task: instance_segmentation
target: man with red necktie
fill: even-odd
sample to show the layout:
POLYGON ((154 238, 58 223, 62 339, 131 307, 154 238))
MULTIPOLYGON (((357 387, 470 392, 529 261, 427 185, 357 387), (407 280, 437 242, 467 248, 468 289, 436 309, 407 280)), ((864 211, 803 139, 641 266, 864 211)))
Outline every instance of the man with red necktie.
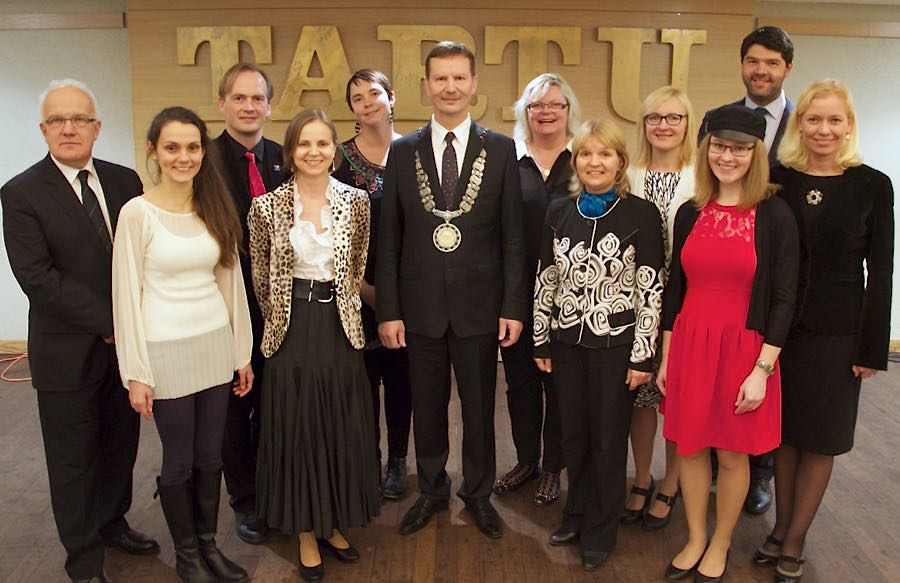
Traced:
POLYGON ((266 73, 254 64, 240 63, 231 67, 222 77, 219 87, 219 109, 224 114, 225 129, 216 140, 223 165, 225 177, 244 227, 242 246, 245 252, 239 255, 250 309, 254 343, 251 363, 255 374, 255 388, 244 398, 230 398, 223 450, 224 474, 231 505, 235 513, 237 535, 249 544, 260 544, 266 540, 266 526, 255 514, 255 480, 260 390, 257 384, 262 378, 264 359, 259 350, 259 341, 262 337, 264 320, 253 290, 249 260, 249 235, 246 222, 252 199, 274 189, 284 181, 282 150, 280 145, 263 137, 264 126, 271 112, 272 85, 266 73))

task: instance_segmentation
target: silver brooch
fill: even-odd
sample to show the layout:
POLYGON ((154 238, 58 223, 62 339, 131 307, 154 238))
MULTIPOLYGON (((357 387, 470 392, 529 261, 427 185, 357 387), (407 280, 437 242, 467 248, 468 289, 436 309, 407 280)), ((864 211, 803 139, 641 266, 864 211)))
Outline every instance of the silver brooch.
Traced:
POLYGON ((818 205, 822 202, 823 198, 823 193, 817 189, 813 189, 807 192, 806 199, 807 204, 814 206, 818 205))

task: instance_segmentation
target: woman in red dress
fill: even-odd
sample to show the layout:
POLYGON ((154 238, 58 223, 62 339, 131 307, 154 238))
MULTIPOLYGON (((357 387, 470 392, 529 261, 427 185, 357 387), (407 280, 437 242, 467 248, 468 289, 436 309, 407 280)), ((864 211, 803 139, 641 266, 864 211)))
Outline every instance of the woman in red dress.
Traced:
POLYGON ((781 420, 780 375, 775 361, 790 328, 795 298, 798 261, 798 235, 793 215, 782 199, 771 196, 775 188, 768 183, 768 165, 764 144, 765 120, 744 106, 726 106, 709 113, 707 135, 699 147, 694 203, 681 205, 675 220, 671 269, 663 304, 663 352, 657 383, 666 398, 664 436, 675 443, 682 469, 680 478, 690 539, 669 565, 664 576, 671 581, 686 579, 694 570, 694 581, 720 581, 724 575, 731 537, 749 487, 748 456, 773 450, 780 442, 781 420), (716 448, 719 459, 715 531, 707 543, 706 515, 711 478, 709 448, 716 448))

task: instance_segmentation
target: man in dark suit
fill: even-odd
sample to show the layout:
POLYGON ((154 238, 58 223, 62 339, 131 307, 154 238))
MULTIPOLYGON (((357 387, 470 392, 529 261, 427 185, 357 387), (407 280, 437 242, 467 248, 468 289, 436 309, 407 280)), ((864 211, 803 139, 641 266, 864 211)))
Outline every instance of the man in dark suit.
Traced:
POLYGON ((386 169, 376 279, 376 307, 381 342, 388 348, 408 346, 418 478, 421 496, 401 521, 400 534, 409 534, 424 527, 434 512, 447 508, 451 484, 445 468, 449 450, 447 409, 450 396, 450 371, 455 372, 463 419, 463 482, 458 491, 476 525, 492 539, 501 536, 501 520, 489 500, 495 476, 494 411, 498 339, 503 347, 516 343, 530 305, 526 284, 521 194, 513 140, 478 126, 469 117, 470 102, 477 88, 473 54, 464 45, 441 41, 431 51, 426 59, 425 87, 435 110, 429 125, 392 143, 386 169))
MULTIPOLYGON (((742 105, 755 110, 766 119, 766 136, 764 141, 768 152, 770 166, 776 164, 778 147, 785 130, 790 112, 794 109, 794 104, 786 98, 783 89, 783 82, 792 70, 794 47, 789 37, 782 29, 772 26, 764 26, 753 31, 743 39, 741 46, 742 81, 746 88, 746 96, 730 105, 742 105)), ((706 135, 708 111, 702 121, 699 131, 698 142, 706 135)))
POLYGON ((252 285, 249 252, 249 234, 246 219, 253 198, 272 190, 283 182, 282 146, 263 137, 264 125, 270 114, 273 88, 266 73, 254 64, 238 63, 225 72, 219 86, 219 107, 225 118, 225 129, 215 141, 225 170, 225 177, 243 225, 243 250, 240 259, 250 311, 254 342, 251 364, 255 372, 254 389, 244 399, 230 393, 223 450, 224 474, 239 538, 250 544, 260 544, 266 540, 266 525, 255 514, 255 481, 260 389, 264 359, 259 349, 259 343, 262 338, 264 322, 252 285))
POLYGON ((42 120, 40 127, 50 154, 2 186, 3 229, 7 253, 14 276, 30 301, 28 349, 45 450, 53 513, 67 555, 66 570, 73 581, 103 582, 104 543, 134 554, 158 553, 159 544, 130 529, 124 517, 131 504, 133 466, 136 458, 139 433, 139 416, 132 410, 118 370, 113 333, 111 297, 111 243, 119 212, 125 202, 143 191, 141 181, 133 170, 92 158, 92 148, 101 128, 92 92, 79 81, 53 81, 41 99, 42 120))
MULTIPOLYGON (((772 26, 765 26, 756 29, 744 38, 741 45, 742 80, 746 88, 747 96, 729 105, 741 105, 753 109, 766 120, 765 144, 767 149, 770 167, 777 162, 777 151, 786 128, 789 115, 794 108, 794 104, 786 98, 783 89, 784 79, 791 73, 794 50, 792 41, 782 29, 772 26)), ((774 465, 774 451, 760 456, 750 456, 751 481, 744 508, 750 514, 761 514, 770 507, 772 499, 770 488, 774 465)), ((700 126, 698 142, 706 136, 707 111, 700 126)))

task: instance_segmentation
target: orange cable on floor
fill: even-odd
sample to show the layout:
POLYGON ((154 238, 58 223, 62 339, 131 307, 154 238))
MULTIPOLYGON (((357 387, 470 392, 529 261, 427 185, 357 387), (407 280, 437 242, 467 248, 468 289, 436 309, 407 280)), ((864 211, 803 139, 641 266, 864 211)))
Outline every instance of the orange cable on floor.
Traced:
POLYGON ((13 378, 6 376, 14 366, 21 361, 28 358, 28 353, 26 352, 17 356, 4 358, 0 359, 0 364, 5 363, 9 363, 0 373, 0 380, 8 382, 31 382, 32 378, 31 377, 19 378, 13 378))

